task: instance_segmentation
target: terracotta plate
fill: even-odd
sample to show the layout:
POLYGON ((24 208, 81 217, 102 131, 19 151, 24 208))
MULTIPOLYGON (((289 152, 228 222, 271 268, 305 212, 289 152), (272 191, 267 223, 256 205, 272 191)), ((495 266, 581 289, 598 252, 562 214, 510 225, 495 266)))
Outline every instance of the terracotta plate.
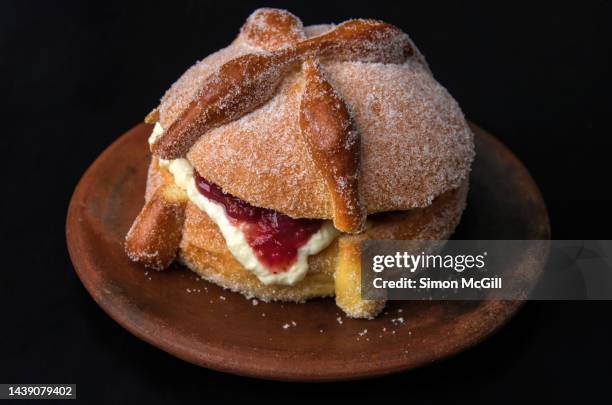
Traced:
MULTIPOLYGON (((67 238, 70 255, 78 275, 93 298, 110 316, 136 336, 184 360, 217 370, 255 377, 288 380, 336 380, 376 376, 414 368, 449 356, 476 344, 504 324, 520 306, 521 302, 395 302, 389 306, 386 314, 372 321, 347 319, 330 299, 315 300, 304 304, 257 303, 198 279, 193 273, 178 265, 163 272, 148 271, 128 260, 122 246, 125 234, 142 206, 147 166, 150 159, 146 139, 152 127, 142 124, 125 133, 99 157, 84 174, 73 195, 67 216, 67 238)), ((522 164, 500 143, 481 129, 475 127, 477 155, 472 174, 468 208, 455 237, 463 239, 548 239, 550 233, 545 205, 536 185, 522 164)), ((542 268, 534 265, 530 272, 534 284, 542 268)))

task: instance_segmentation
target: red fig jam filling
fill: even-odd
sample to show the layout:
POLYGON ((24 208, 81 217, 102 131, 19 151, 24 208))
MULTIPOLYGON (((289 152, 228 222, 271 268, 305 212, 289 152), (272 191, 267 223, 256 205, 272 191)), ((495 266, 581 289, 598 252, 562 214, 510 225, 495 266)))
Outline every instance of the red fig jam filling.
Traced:
POLYGON ((317 232, 323 224, 323 220, 309 219, 295 219, 273 210, 252 206, 247 202, 222 191, 220 187, 206 180, 196 173, 195 177, 197 189, 207 198, 223 205, 231 224, 239 227, 244 233, 248 243, 255 253, 256 257, 273 273, 279 273, 287 270, 296 262, 299 248, 305 245, 313 234, 317 232))

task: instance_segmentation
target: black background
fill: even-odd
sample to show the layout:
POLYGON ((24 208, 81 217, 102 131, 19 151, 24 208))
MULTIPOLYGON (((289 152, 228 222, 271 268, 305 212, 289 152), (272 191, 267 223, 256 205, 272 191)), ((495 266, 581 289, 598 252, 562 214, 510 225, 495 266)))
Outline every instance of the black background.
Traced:
MULTIPOLYGON (((229 1, 132 4, 105 2, 0 2, 0 132, 2 176, 2 268, 0 276, 0 383, 77 383, 79 400, 88 403, 143 401, 166 403, 195 399, 284 400, 357 399, 375 401, 385 397, 405 401, 470 399, 488 403, 526 401, 535 395, 560 402, 594 397, 609 404, 608 387, 612 373, 612 305, 608 302, 529 303, 502 331, 470 351, 420 370, 364 382, 307 385, 261 381, 209 371, 178 360, 136 339, 105 315, 84 290, 73 270, 65 247, 64 222, 70 196, 81 174, 103 149, 152 109, 167 87, 195 61, 230 42, 249 13, 263 3, 229 1)), ((605 2, 449 2, 265 2, 292 10, 307 24, 345 20, 351 17, 374 17, 394 23, 409 33, 424 54, 438 80, 457 98, 467 117, 498 136, 523 160, 540 186, 549 208, 554 239, 610 239, 610 130, 603 125, 609 120, 612 104, 607 92, 610 70, 610 5, 605 2)))

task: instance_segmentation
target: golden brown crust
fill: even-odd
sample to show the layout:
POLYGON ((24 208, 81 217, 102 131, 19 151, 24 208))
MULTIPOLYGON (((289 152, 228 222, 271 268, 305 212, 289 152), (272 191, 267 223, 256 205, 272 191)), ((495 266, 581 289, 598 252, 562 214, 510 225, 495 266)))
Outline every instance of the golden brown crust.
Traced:
POLYGON ((357 61, 375 63, 386 63, 399 64, 404 62, 409 57, 415 54, 413 47, 407 35, 398 28, 390 24, 381 21, 369 19, 355 19, 341 23, 325 33, 298 43, 296 47, 299 53, 318 56, 336 61, 357 61))
POLYGON ((182 237, 185 215, 186 197, 184 191, 170 183, 165 183, 158 187, 147 201, 127 234, 125 242, 125 249, 130 259, 157 270, 161 270, 167 267, 174 260, 182 237))
POLYGON ((386 304, 386 300, 367 300, 362 298, 361 293, 361 241, 368 239, 365 235, 358 235, 348 236, 339 239, 338 260, 335 273, 335 295, 336 305, 344 311, 349 317, 356 318, 372 318, 379 314, 386 304))
POLYGON ((299 120, 301 131, 316 167, 326 182, 333 208, 333 220, 336 228, 344 232, 355 233, 362 230, 365 224, 366 212, 361 199, 359 185, 360 138, 354 126, 348 108, 342 99, 324 77, 318 64, 314 58, 309 58, 303 65, 305 85, 301 99, 299 120))
POLYGON ((160 117, 159 109, 156 108, 149 112, 143 121, 147 124, 154 124, 159 121, 160 117))

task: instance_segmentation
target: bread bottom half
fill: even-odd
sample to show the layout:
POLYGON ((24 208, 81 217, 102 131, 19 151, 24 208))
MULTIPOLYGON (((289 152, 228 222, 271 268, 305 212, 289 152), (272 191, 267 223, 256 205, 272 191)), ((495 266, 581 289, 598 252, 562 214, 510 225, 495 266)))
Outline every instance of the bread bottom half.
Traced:
MULTIPOLYGON (((265 301, 303 302, 311 298, 336 296, 336 304, 349 316, 363 318, 373 317, 384 308, 384 301, 369 301, 361 299, 360 288, 360 242, 364 240, 447 240, 459 222, 466 203, 468 184, 466 180, 459 188, 448 191, 437 197, 429 207, 402 211, 375 214, 368 217, 369 226, 364 233, 357 235, 342 234, 328 247, 318 254, 309 257, 309 269, 305 278, 292 286, 266 285, 259 281, 257 277, 246 269, 234 258, 217 226, 207 215, 191 202, 187 203, 184 226, 177 259, 204 279, 250 298, 255 298, 265 301)), ((171 175, 154 163, 149 173, 148 194, 151 188, 163 181, 171 181, 171 175)))

